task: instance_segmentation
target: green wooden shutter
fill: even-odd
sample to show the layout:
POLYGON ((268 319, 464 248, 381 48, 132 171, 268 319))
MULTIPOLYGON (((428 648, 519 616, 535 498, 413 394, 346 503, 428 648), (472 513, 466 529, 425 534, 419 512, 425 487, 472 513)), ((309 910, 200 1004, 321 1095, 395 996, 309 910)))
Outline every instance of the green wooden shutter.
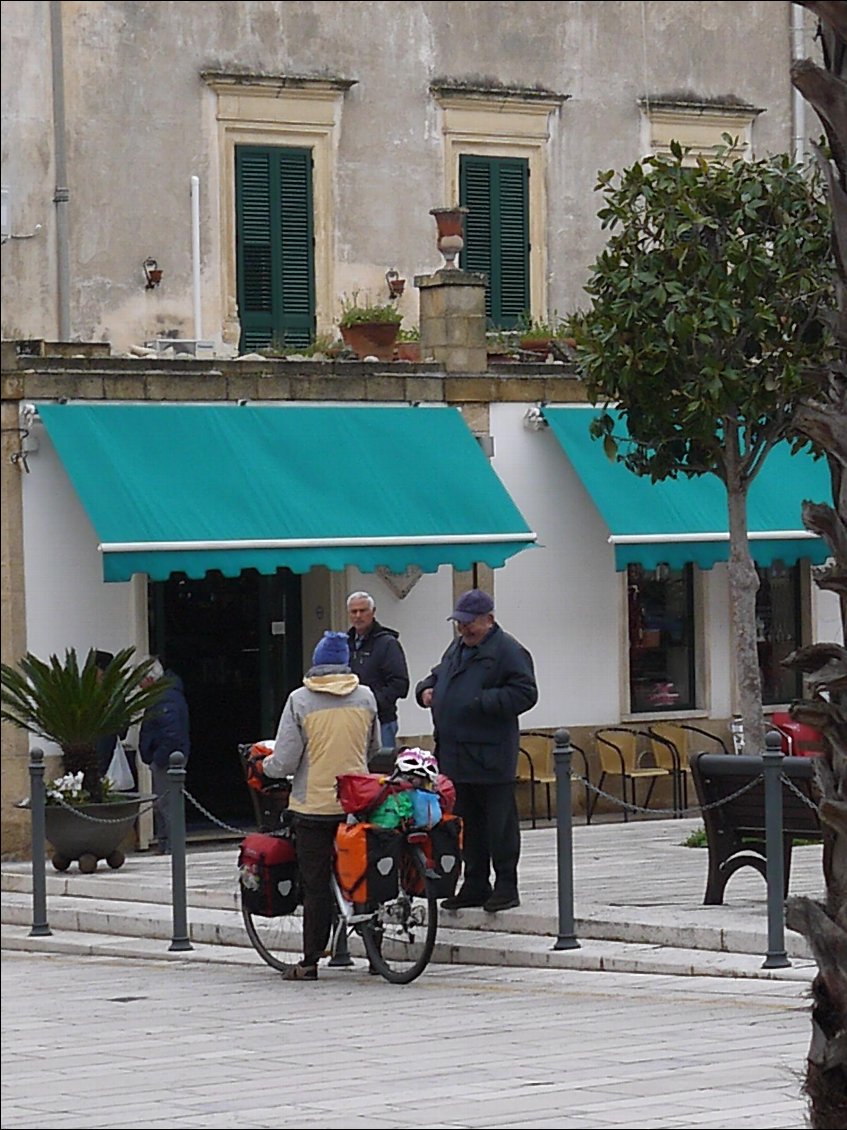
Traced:
POLYGON ((314 339, 315 327, 314 242, 311 150, 303 149, 236 146, 236 200, 237 288, 241 335, 240 348, 243 353, 273 343, 304 348, 314 339))
POLYGON ((515 327, 521 314, 529 311, 529 266, 528 163, 527 159, 460 156, 460 203, 469 209, 465 222, 465 246, 460 258, 460 265, 467 270, 484 272, 488 278, 486 293, 486 315, 490 325, 504 329, 515 327))

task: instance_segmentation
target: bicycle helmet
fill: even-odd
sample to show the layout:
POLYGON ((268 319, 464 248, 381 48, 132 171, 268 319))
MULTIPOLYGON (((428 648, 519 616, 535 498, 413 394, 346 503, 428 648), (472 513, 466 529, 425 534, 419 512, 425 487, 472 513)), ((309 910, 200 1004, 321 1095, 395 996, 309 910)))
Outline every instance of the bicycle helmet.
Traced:
POLYGON ((428 751, 414 746, 400 751, 396 757, 395 766, 397 772, 407 775, 422 777, 435 785, 439 772, 438 765, 434 756, 428 751))

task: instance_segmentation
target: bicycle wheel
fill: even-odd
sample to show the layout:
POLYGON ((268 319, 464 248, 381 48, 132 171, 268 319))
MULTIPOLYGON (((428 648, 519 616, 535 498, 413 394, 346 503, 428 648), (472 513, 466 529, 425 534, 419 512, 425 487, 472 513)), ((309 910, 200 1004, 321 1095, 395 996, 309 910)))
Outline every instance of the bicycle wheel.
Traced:
POLYGON ((261 958, 270 966, 281 972, 294 961, 298 960, 302 949, 302 917, 299 909, 290 914, 273 917, 265 917, 254 914, 246 907, 242 893, 241 909, 244 924, 251 943, 261 958))
POLYGON ((357 925, 371 966, 391 984, 407 984, 417 978, 429 964, 435 945, 438 921, 438 905, 431 880, 427 878, 425 859, 419 848, 409 846, 404 852, 403 867, 403 881, 397 898, 378 905, 369 919, 357 925), (419 894, 408 893, 415 890, 423 892, 419 894))

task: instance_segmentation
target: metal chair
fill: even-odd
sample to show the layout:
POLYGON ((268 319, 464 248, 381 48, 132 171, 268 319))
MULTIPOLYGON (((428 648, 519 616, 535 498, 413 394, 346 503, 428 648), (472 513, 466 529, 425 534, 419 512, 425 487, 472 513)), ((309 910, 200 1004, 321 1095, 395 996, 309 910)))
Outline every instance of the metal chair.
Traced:
MULTIPOLYGON (((643 807, 647 808, 657 780, 674 774, 671 770, 656 765, 644 766, 641 759, 652 752, 649 747, 639 749, 639 739, 650 741, 650 735, 645 731, 620 727, 603 727, 594 732, 594 737, 601 770, 598 789, 602 789, 606 776, 621 776, 624 821, 628 821, 628 788, 631 795, 631 806, 637 806, 637 782, 641 780, 650 781, 643 807)), ((587 824, 593 814, 599 799, 599 793, 595 793, 590 809, 587 813, 587 824)))
POLYGON ((695 734, 701 739, 710 739, 723 753, 728 754, 728 750, 723 740, 717 735, 691 724, 690 723, 653 723, 648 728, 655 763, 671 771, 674 778, 674 809, 680 817, 688 806, 688 784, 691 774, 689 759, 692 750, 691 745, 694 740, 690 735, 695 734))
POLYGON ((535 828, 537 824, 536 789, 540 786, 544 785, 546 796, 547 820, 552 821, 552 809, 551 786, 556 784, 556 778, 552 752, 554 741, 553 736, 537 731, 525 731, 520 734, 520 754, 524 760, 519 759, 516 781, 529 783, 531 827, 535 828))

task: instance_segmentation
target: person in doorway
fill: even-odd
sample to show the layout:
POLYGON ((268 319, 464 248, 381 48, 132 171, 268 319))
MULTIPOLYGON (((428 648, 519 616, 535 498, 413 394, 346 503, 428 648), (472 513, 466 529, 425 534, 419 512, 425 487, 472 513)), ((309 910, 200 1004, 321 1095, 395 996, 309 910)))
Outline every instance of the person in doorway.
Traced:
POLYGON ((448 910, 480 906, 490 913, 520 906, 517 871, 520 852, 520 828, 515 794, 519 738, 518 716, 532 707, 539 699, 531 654, 495 621, 493 598, 476 588, 461 595, 450 618, 455 621, 458 633, 438 664, 416 687, 417 703, 432 710, 436 755, 442 772, 452 779, 456 788, 456 812, 464 820, 464 876, 461 890, 441 903, 448 910))
POLYGON ((154 661, 148 673, 142 681, 142 686, 149 686, 161 679, 167 679, 168 687, 161 699, 144 713, 139 734, 139 753, 143 762, 151 767, 153 788, 156 798, 154 806, 154 830, 158 854, 170 854, 170 796, 168 772, 170 755, 175 752, 183 753, 187 765, 190 754, 190 732, 188 707, 181 678, 169 670, 165 671, 159 658, 153 657, 154 661))
POLYGON ((348 632, 351 670, 358 676, 360 683, 373 690, 378 706, 381 742, 382 748, 394 750, 398 728, 397 701, 408 696, 410 683, 406 658, 397 631, 382 625, 375 619, 375 600, 368 592, 358 591, 347 597, 347 610, 351 626, 348 632))
POLYGON ((336 829, 345 817, 337 796, 336 777, 343 773, 366 773, 368 758, 380 750, 376 698, 351 671, 346 633, 326 631, 313 652, 313 664, 304 677, 303 686, 292 691, 283 707, 272 753, 261 759, 261 770, 267 778, 293 777, 289 808, 293 815, 297 857, 303 892, 303 959, 283 971, 284 980, 316 980, 319 959, 325 954, 330 935, 332 916, 331 875, 336 829))
MULTIPOLYGON (((105 777, 110 767, 118 738, 122 741, 127 737, 128 727, 121 732, 103 736, 96 741, 96 749, 98 769, 101 778, 105 777)), ((95 666, 98 682, 102 680, 103 673, 114 659, 113 653, 103 650, 95 650, 95 666)))

